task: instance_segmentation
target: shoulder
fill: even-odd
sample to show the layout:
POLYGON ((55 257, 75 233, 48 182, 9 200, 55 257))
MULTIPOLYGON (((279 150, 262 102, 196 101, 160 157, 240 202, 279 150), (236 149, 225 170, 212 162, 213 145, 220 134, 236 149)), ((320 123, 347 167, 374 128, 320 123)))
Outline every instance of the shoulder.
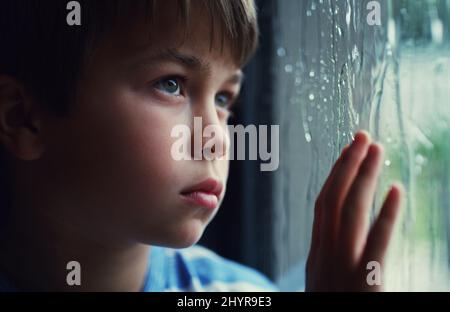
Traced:
POLYGON ((200 246, 196 245, 191 247, 177 250, 168 248, 152 247, 152 251, 153 255, 150 260, 150 273, 149 278, 155 278, 155 274, 150 274, 158 269, 159 272, 165 272, 165 277, 159 275, 159 282, 163 277, 164 281, 159 290, 168 291, 277 291, 276 287, 267 277, 253 269, 222 257, 212 251, 200 246))

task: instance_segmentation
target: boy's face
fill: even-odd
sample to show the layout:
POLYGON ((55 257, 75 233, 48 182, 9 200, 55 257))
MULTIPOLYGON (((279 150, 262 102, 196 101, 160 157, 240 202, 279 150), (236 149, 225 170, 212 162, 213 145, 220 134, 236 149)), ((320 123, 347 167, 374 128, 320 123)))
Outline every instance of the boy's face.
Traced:
POLYGON ((174 160, 171 155, 171 146, 178 138, 171 138, 171 130, 178 125, 188 125, 194 138, 193 116, 202 117, 203 127, 213 124, 220 126, 223 131, 217 138, 219 144, 224 144, 228 150, 224 139, 229 112, 222 105, 224 100, 230 100, 239 93, 241 72, 232 59, 225 39, 223 54, 220 49, 219 25, 215 25, 216 33, 211 50, 209 17, 202 7, 193 8, 186 38, 176 15, 175 1, 169 1, 156 10, 153 26, 145 21, 138 22, 131 28, 118 31, 101 41, 84 70, 78 98, 68 119, 55 120, 49 127, 49 140, 44 158, 48 166, 53 168, 47 176, 50 190, 59 205, 51 214, 93 235, 125 243, 134 241, 178 247, 186 247, 196 242, 217 210, 190 203, 180 194, 185 190, 209 178, 217 180, 224 186, 217 200, 222 202, 228 173, 228 160, 174 160), (148 37, 152 26, 152 37, 148 37))

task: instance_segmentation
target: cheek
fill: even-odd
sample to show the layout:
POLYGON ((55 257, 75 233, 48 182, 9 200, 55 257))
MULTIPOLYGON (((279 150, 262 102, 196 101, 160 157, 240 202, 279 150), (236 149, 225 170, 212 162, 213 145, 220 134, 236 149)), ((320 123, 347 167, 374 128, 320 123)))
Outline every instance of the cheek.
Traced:
POLYGON ((117 151, 117 156, 114 161, 120 174, 126 176, 123 178, 128 179, 127 186, 131 194, 133 191, 150 193, 153 199, 157 198, 157 195, 165 192, 169 193, 177 190, 176 189, 180 164, 171 158, 170 152, 172 144, 170 133, 172 126, 168 121, 173 120, 173 118, 166 118, 157 113, 146 112, 124 127, 123 131, 118 138, 117 151))
POLYGON ((162 107, 153 106, 128 96, 116 96, 108 100, 86 101, 69 121, 61 121, 61 127, 55 131, 60 133, 52 145, 59 147, 48 162, 58 167, 67 168, 56 180, 63 183, 55 183, 66 196, 71 192, 71 201, 81 205, 91 207, 85 213, 96 218, 106 214, 112 219, 123 222, 124 211, 131 216, 133 211, 146 209, 150 206, 161 207, 167 206, 166 200, 170 200, 172 194, 179 191, 177 183, 183 173, 182 164, 172 159, 170 153, 172 142, 170 135, 173 125, 183 122, 184 114, 176 114, 162 107))
POLYGON ((229 160, 218 160, 218 167, 220 171, 221 175, 221 176, 225 178, 225 185, 228 178, 229 173, 229 169, 230 165, 229 160))
POLYGON ((122 180, 121 186, 127 194, 135 194, 134 198, 148 193, 153 200, 158 199, 158 195, 165 192, 170 193, 176 190, 180 163, 173 160, 170 153, 173 140, 170 135, 173 126, 182 120, 182 116, 177 115, 167 109, 131 100, 123 101, 111 118, 114 122, 108 126, 108 132, 114 141, 107 140, 105 148, 111 156, 110 167, 116 179, 122 180))

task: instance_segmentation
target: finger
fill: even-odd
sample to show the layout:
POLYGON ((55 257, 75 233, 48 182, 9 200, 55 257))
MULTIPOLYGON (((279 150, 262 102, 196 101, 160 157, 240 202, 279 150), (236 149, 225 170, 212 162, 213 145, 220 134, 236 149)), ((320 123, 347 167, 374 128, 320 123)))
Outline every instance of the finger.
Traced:
POLYGON ((313 284, 312 278, 314 277, 317 264, 318 251, 321 239, 321 232, 320 234, 322 216, 323 204, 323 197, 330 185, 332 179, 343 158, 350 147, 350 145, 346 145, 343 149, 340 156, 336 161, 327 179, 324 184, 318 197, 315 204, 313 226, 311 242, 310 250, 308 256, 306 264, 306 284, 309 285, 313 284))
POLYGON ((357 263, 360 258, 367 236, 369 220, 368 219, 368 213, 373 201, 382 161, 383 149, 379 144, 372 144, 369 148, 367 156, 361 165, 342 208, 340 237, 339 242, 341 249, 342 264, 352 267, 357 263))
POLYGON ((329 174, 317 198, 316 204, 317 203, 322 203, 325 196, 325 194, 327 194, 334 176, 335 176, 336 172, 338 169, 341 163, 343 158, 344 158, 346 153, 351 146, 352 145, 346 145, 343 149, 340 156, 339 157, 336 161, 329 174))
POLYGON ((347 150, 349 149, 350 145, 346 145, 343 149, 340 156, 337 160, 332 169, 327 179, 322 188, 322 189, 317 198, 314 211, 314 217, 312 233, 311 245, 308 260, 308 262, 314 262, 320 241, 320 229, 321 217, 323 206, 322 201, 323 203, 323 195, 329 187, 331 179, 334 175, 342 160, 347 150))
POLYGON ((329 185, 322 199, 323 210, 321 218, 321 225, 323 225, 323 231, 321 231, 322 241, 319 248, 324 249, 324 252, 333 252, 339 229, 341 209, 344 200, 357 173, 358 169, 366 154, 370 141, 370 136, 365 132, 360 132, 355 136, 355 140, 347 151, 334 172, 330 177, 329 185))
POLYGON ((362 266, 371 261, 376 261, 382 265, 384 264, 384 260, 396 221, 398 217, 401 205, 402 195, 404 194, 403 187, 399 184, 394 184, 391 188, 385 200, 378 217, 369 233, 364 253, 362 266))

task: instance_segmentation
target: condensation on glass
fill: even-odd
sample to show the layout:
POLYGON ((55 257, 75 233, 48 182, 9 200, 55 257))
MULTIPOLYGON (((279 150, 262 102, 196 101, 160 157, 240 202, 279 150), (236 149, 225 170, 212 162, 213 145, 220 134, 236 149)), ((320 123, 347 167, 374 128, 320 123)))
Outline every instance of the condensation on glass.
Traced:
POLYGON ((280 168, 276 175, 276 211, 274 239, 279 257, 277 270, 280 286, 301 287, 298 281, 304 270, 304 262, 308 252, 315 199, 333 163, 337 158, 342 148, 352 140, 352 134, 359 129, 368 129, 373 137, 385 146, 386 154, 382 175, 372 217, 375 216, 390 183, 394 181, 401 181, 408 192, 386 266, 386 290, 450 290, 450 25, 450 0, 380 0, 381 25, 368 25, 367 16, 371 11, 367 9, 368 0, 299 0, 295 1, 277 1, 277 21, 275 25, 276 88, 276 119, 280 125, 280 168))

